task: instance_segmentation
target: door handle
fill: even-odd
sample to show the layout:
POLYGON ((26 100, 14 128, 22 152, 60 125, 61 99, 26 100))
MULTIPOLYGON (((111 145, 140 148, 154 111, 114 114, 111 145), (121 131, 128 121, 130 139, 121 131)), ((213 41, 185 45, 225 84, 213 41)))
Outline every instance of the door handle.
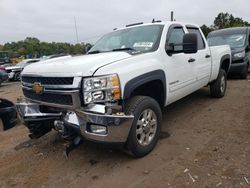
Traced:
POLYGON ((188 61, 189 63, 197 61, 193 58, 190 58, 188 61))
POLYGON ((208 54, 204 57, 206 58, 210 58, 212 56, 208 54))

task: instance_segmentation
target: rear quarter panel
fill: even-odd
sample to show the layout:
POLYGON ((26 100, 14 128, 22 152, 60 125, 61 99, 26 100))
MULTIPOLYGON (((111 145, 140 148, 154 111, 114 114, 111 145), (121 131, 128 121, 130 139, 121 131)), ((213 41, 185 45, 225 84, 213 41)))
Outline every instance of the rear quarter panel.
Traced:
POLYGON ((217 78, 219 71, 223 58, 228 57, 229 55, 230 59, 230 63, 231 61, 231 51, 229 46, 227 45, 223 45, 219 46, 214 46, 210 47, 210 49, 212 60, 212 69, 211 73, 210 82, 214 81, 217 78))

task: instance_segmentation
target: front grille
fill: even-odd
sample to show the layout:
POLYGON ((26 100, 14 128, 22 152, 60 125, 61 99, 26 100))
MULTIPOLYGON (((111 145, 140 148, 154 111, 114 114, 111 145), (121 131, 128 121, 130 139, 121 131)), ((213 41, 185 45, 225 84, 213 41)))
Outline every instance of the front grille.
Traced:
POLYGON ((22 78, 22 82, 26 83, 33 84, 37 82, 42 84, 43 85, 72 85, 74 80, 74 77, 33 77, 23 76, 22 78))
POLYGON ((72 95, 59 94, 55 94, 47 93, 37 94, 30 90, 23 89, 23 92, 24 96, 32 100, 40 101, 42 102, 51 103, 65 105, 73 105, 72 95))

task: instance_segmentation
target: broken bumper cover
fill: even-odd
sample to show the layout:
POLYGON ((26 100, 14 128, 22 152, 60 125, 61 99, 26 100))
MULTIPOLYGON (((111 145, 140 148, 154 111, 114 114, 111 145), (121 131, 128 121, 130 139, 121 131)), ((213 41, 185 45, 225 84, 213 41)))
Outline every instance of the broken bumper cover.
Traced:
POLYGON ((16 106, 19 114, 24 121, 31 121, 29 120, 36 121, 34 120, 40 121, 44 119, 54 119, 56 124, 58 121, 66 127, 71 127, 78 131, 84 139, 101 142, 114 143, 122 143, 126 142, 131 127, 133 122, 134 116, 119 115, 114 115, 100 114, 92 112, 86 112, 80 109, 72 110, 74 111, 69 111, 65 114, 61 113, 42 113, 40 110, 40 105, 35 103, 17 103, 16 106), (91 126, 105 127, 105 134, 99 134, 92 131, 91 126))

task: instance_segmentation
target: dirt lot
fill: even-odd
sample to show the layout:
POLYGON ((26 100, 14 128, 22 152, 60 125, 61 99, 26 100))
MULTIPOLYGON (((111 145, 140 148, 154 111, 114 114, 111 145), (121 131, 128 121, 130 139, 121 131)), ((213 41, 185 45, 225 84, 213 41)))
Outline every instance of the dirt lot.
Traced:
MULTIPOLYGON (((0 133, 0 187, 119 187, 173 187, 183 188, 188 187, 207 188, 222 187, 227 188, 250 187, 250 80, 241 80, 231 79, 228 84, 227 95, 221 99, 214 99, 209 97, 208 87, 203 89, 170 106, 165 110, 162 131, 162 138, 153 152, 144 158, 140 159, 135 159, 120 151, 105 149, 92 144, 85 143, 71 153, 68 160, 63 155, 65 142, 54 131, 47 135, 37 140, 30 141, 28 137, 28 130, 21 124, 8 131, 0 133)), ((16 83, 5 83, 0 88, 0 96, 15 101, 17 96, 21 95, 20 85, 16 83)))

